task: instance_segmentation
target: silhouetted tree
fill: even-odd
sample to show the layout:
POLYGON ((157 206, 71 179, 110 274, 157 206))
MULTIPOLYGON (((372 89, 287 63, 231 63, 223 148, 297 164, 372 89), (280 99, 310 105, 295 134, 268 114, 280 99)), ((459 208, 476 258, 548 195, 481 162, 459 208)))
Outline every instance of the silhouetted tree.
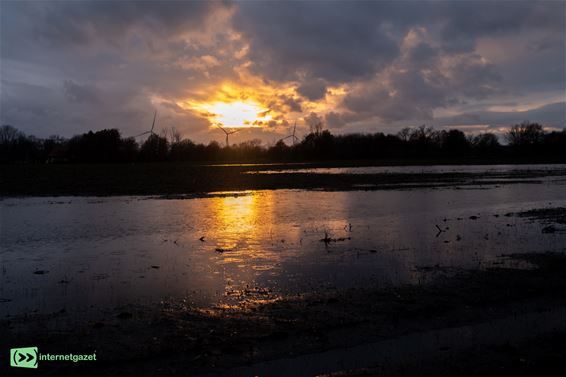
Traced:
POLYGON ((151 134, 142 145, 140 149, 140 159, 143 161, 164 161, 167 159, 169 150, 169 143, 165 137, 156 135, 157 134, 151 134))
POLYGON ((499 151, 501 146, 497 137, 497 136, 492 133, 483 133, 473 137, 471 142, 473 150, 480 154, 493 154, 499 151))
POLYGON ((41 155, 41 141, 33 136, 27 136, 15 128, 9 125, 0 126, 0 162, 23 162, 36 160, 41 155))
POLYGON ((183 140, 175 141, 171 143, 170 152, 171 160, 178 161, 184 161, 199 160, 199 155, 197 151, 197 146, 190 140, 187 139, 183 140))
POLYGON ((544 149, 544 153, 548 155, 561 156, 559 155, 566 156, 566 127, 561 131, 553 131, 549 133, 544 135, 543 143, 544 149))
POLYGON ((309 158, 313 159, 327 159, 333 157, 334 141, 334 136, 327 130, 320 132, 314 132, 307 135, 299 145, 299 149, 303 155, 309 158))
POLYGON ((0 127, 0 162, 88 162, 177 161, 246 162, 339 159, 374 159, 397 158, 450 159, 474 157, 511 158, 523 161, 566 161, 566 130, 547 132, 538 123, 525 123, 511 127, 506 136, 511 145, 500 145, 496 135, 488 133, 468 137, 458 129, 436 131, 431 127, 405 128, 396 135, 386 135, 382 133, 334 135, 328 130, 322 130, 322 123, 298 143, 290 147, 281 141, 270 147, 265 147, 256 139, 225 147, 214 141, 206 145, 184 139, 174 128, 162 136, 151 134, 140 147, 133 138, 122 139, 117 129, 108 129, 75 136, 69 140, 54 136, 44 140, 27 135, 8 125, 0 127))
POLYGON ((289 159, 290 157, 290 151, 291 147, 288 146, 284 141, 280 140, 275 144, 275 145, 269 148, 268 153, 270 159, 280 161, 284 161, 289 159))
POLYGON ((544 135, 544 131, 542 125, 535 123, 524 122, 520 124, 512 126, 506 135, 508 141, 511 146, 517 147, 534 146, 541 143, 543 139, 544 135))
POLYGON ((441 134, 441 146, 443 153, 450 156, 465 155, 469 153, 471 147, 469 141, 466 136, 462 131, 453 129, 448 131, 443 131, 441 134))
POLYGON ((401 141, 408 142, 410 138, 411 134, 411 129, 412 128, 406 127, 400 130, 397 134, 397 136, 401 141))
MULTIPOLYGON (((70 139, 68 143, 68 153, 70 161, 83 162, 115 162, 122 161, 125 151, 124 141, 121 137, 119 131, 115 129, 106 129, 96 132, 88 131, 88 133, 76 136, 70 139)), ((128 141, 130 150, 132 147, 132 140, 128 141)))

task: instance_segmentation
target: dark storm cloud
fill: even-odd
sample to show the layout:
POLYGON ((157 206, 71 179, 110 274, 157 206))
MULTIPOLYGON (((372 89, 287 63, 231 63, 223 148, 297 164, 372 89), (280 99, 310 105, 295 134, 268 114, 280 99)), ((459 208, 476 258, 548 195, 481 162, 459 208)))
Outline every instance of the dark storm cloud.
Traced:
POLYGON ((330 112, 326 114, 324 119, 328 128, 334 129, 336 128, 340 128, 345 126, 347 122, 341 114, 334 112, 330 112))
POLYGON ((63 84, 64 89, 64 93, 67 98, 71 102, 80 103, 87 102, 96 103, 100 102, 100 98, 96 88, 93 86, 86 84, 79 84, 71 80, 65 80, 63 84))
POLYGON ((284 80, 296 78, 297 74, 323 78, 331 82, 344 81, 369 75, 393 60, 398 54, 400 41, 410 28, 420 26, 433 30, 444 52, 472 52, 479 37, 505 35, 522 31, 545 30, 564 32, 564 4, 560 2, 506 1, 494 2, 461 1, 457 2, 348 2, 338 1, 324 4, 314 2, 242 3, 234 19, 234 24, 251 42, 251 56, 255 69, 271 78, 284 80))
POLYGON ((377 117, 382 121, 389 122, 399 121, 405 119, 416 119, 429 120, 433 119, 433 109, 445 107, 458 103, 460 97, 481 99, 497 92, 495 85, 501 78, 493 66, 482 61, 480 57, 474 54, 461 54, 453 56, 447 56, 423 42, 418 42, 414 47, 406 47, 404 53, 394 64, 394 68, 380 76, 376 80, 353 91, 345 97, 344 102, 345 108, 358 116, 377 117))
POLYGON ((234 25, 250 42, 250 58, 256 71, 274 80, 294 80, 301 77, 326 79, 331 82, 346 81, 372 73, 392 60, 398 52, 398 47, 392 37, 388 35, 384 24, 375 21, 376 17, 380 18, 374 3, 349 3, 286 2, 268 3, 245 2, 240 4, 239 10, 234 19, 234 25))
POLYGON ((318 79, 310 79, 312 80, 307 80, 300 84, 301 85, 297 88, 297 92, 311 101, 315 101, 324 98, 326 94, 327 90, 327 84, 324 80, 318 79))
POLYGON ((195 2, 188 2, 180 6, 177 2, 123 1, 97 1, 83 2, 64 1, 60 2, 23 3, 19 5, 22 13, 35 21, 31 30, 36 38, 55 44, 83 44, 100 38, 112 41, 123 37, 134 27, 142 27, 146 32, 162 37, 173 35, 190 30, 198 30, 203 28, 209 15, 215 7, 228 5, 225 3, 209 1, 195 2))

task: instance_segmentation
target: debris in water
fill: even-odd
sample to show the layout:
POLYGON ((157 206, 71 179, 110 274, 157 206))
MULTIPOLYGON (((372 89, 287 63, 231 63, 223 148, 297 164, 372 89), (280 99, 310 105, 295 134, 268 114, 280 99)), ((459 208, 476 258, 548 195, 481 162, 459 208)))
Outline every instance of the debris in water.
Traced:
POLYGON ((157 265, 152 265, 151 268, 155 269, 159 269, 161 267, 157 265))
POLYGON ((205 242, 205 237, 203 236, 199 238, 199 241, 204 242, 205 242))
POLYGON ((32 273, 38 275, 43 275, 49 273, 49 271, 47 270, 37 270, 32 273))
POLYGON ((216 248, 215 251, 221 253, 232 251, 231 249, 216 248))
POLYGON ((472 220, 476 220, 480 217, 473 215, 468 218, 472 220))
POLYGON ((351 240, 351 237, 347 237, 333 238, 330 237, 327 232, 325 232, 325 236, 324 238, 320 240, 320 242, 324 242, 327 245, 332 242, 340 242, 348 240, 351 240))
POLYGON ((331 242, 331 238, 329 236, 327 232, 325 232, 325 237, 319 241, 326 243, 324 244, 327 244, 331 242))

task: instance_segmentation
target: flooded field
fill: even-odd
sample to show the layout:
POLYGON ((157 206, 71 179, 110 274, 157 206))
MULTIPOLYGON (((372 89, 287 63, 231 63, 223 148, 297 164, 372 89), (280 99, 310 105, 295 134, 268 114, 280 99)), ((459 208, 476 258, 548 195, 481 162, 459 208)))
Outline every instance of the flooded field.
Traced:
POLYGON ((566 180, 555 176, 539 184, 525 183, 380 191, 338 191, 274 190, 213 193, 190 199, 166 199, 158 197, 106 197, 6 198, 0 202, 2 216, 0 262, 0 316, 64 311, 94 318, 99 312, 129 304, 153 304, 165 301, 186 302, 199 307, 240 303, 246 300, 260 302, 305 292, 322 292, 370 284, 383 285, 420 284, 440 274, 450 275, 461 269, 481 269, 518 264, 500 256, 504 254, 561 251, 566 243, 566 234, 560 227, 551 233, 543 233, 544 223, 513 214, 532 209, 566 207, 566 180))

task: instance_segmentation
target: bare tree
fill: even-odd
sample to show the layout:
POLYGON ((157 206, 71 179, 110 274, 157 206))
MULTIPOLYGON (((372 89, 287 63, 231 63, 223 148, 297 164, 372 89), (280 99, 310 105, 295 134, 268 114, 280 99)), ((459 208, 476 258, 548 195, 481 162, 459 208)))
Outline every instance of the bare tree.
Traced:
POLYGON ((320 120, 319 122, 312 124, 311 123, 310 129, 311 133, 312 133, 316 135, 322 134, 321 133, 323 129, 323 124, 320 120))
POLYGON ((9 144, 15 142, 21 135, 22 137, 22 133, 15 128, 9 125, 3 125, 0 129, 0 144, 9 144))
POLYGON ((512 126, 510 130, 506 133, 506 138, 510 145, 514 146, 518 146, 533 145, 540 143, 543 139, 544 135, 544 131, 542 126, 537 123, 530 123, 526 121, 520 124, 512 126))
POLYGON ((406 127, 402 129, 397 133, 398 138, 405 142, 410 140, 409 139, 411 134, 411 129, 412 128, 406 127))
POLYGON ((182 139, 180 132, 173 126, 170 129, 170 135, 171 143, 179 143, 182 139))

